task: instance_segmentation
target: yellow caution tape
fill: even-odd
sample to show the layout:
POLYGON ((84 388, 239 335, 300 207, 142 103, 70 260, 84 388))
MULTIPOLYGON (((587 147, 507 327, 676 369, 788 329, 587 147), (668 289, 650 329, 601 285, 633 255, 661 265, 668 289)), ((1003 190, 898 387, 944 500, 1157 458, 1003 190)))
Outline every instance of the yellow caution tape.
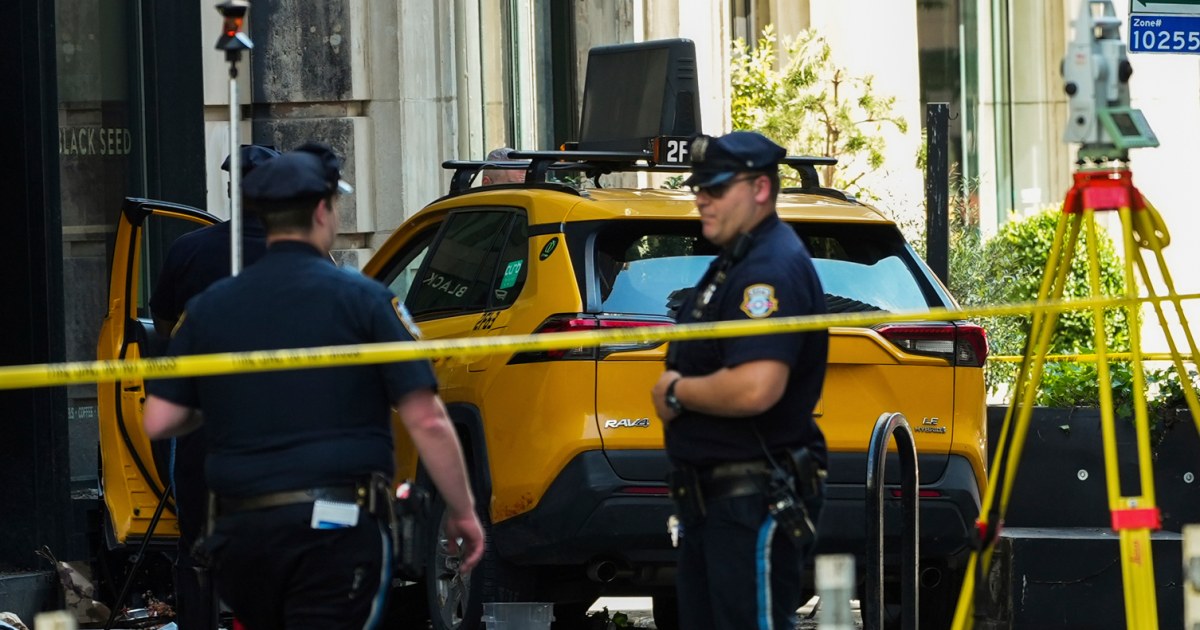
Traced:
POLYGON ((449 356, 474 357, 495 354, 589 347, 612 343, 657 342, 812 331, 838 327, 860 327, 877 324, 922 321, 943 321, 1120 306, 1142 302, 1158 302, 1176 299, 1187 300, 1200 298, 1200 294, 1148 298, 1091 298, 1038 304, 1034 302, 979 307, 957 310, 935 308, 928 311, 895 313, 873 312, 641 327, 531 335, 514 335, 383 343, 125 360, 89 361, 0 367, 0 390, 97 382, 110 382, 139 377, 147 379, 200 376, 382 363, 449 356))
MULTIPOLYGON (((1097 354, 1054 354, 1043 357, 1045 361, 1074 362, 1084 363, 1097 361, 1097 354)), ((1174 357, 1169 353, 1143 353, 1139 356, 1145 361, 1171 361, 1174 357)), ((1024 359, 1024 355, 996 355, 987 357, 989 361, 1012 363, 1020 362, 1024 359)), ((1106 356, 1108 360, 1117 361, 1127 361, 1133 358, 1133 352, 1109 352, 1106 356)), ((1181 360, 1194 362, 1194 358, 1188 353, 1180 353, 1181 360)))

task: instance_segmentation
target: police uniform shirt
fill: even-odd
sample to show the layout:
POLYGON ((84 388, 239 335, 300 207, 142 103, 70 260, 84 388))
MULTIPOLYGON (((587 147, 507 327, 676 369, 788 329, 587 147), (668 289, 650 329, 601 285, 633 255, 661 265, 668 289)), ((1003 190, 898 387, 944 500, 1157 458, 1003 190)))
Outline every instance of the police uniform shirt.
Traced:
MULTIPOLYGON (((687 409, 667 426, 666 445, 670 458, 693 466, 704 467, 723 462, 763 459, 763 446, 751 426, 752 422, 771 452, 807 445, 824 464, 826 450, 823 435, 811 415, 821 394, 827 358, 828 336, 825 331, 745 336, 677 342, 672 367, 685 376, 703 376, 721 369, 756 360, 777 360, 789 365, 789 380, 781 400, 764 413, 754 417, 738 418, 712 416, 687 409)), ((825 298, 808 252, 791 227, 772 214, 754 228, 748 252, 728 269, 725 282, 716 290, 699 320, 693 318, 693 309, 727 252, 718 257, 680 313, 679 322, 759 319, 825 313, 825 298)))
MULTIPOLYGON (((436 390, 436 381, 427 360, 366 365, 251 373, 150 381, 150 393, 175 403, 204 410, 209 442, 206 470, 210 488, 220 496, 251 496, 273 492, 353 483, 376 471, 391 475, 394 468, 390 407, 407 393, 422 389, 436 390)), ((413 340, 409 318, 387 288, 371 279, 340 269, 308 243, 284 240, 271 245, 264 257, 237 277, 222 280, 191 301, 167 351, 172 356, 195 354, 325 346, 413 340)))
MULTIPOLYGON (((230 241, 231 223, 222 222, 183 234, 173 242, 163 263, 162 270, 149 302, 152 314, 157 318, 173 322, 178 320, 188 300, 198 294, 217 281, 230 275, 230 241)), ((266 230, 259 219, 248 216, 243 224, 242 253, 244 265, 249 266, 262 257, 266 250, 266 230)))

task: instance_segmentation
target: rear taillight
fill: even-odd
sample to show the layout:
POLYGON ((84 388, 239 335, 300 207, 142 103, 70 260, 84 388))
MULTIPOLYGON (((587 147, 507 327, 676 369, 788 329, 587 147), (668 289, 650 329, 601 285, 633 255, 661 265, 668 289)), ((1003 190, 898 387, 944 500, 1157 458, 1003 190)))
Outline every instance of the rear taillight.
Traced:
MULTIPOLYGON (((928 498, 938 498, 944 496, 942 491, 934 489, 918 489, 918 496, 923 499, 928 498)), ((891 489, 890 494, 892 498, 903 498, 903 493, 902 489, 896 488, 895 489, 891 489)))
POLYGON ((958 336, 956 347, 956 365, 974 367, 981 367, 985 364, 988 354, 987 338, 985 329, 975 324, 965 323, 957 323, 956 327, 958 336))
MULTIPOLYGON (((639 327, 673 325, 673 320, 666 318, 636 317, 609 315, 569 314, 560 314, 549 317, 535 330, 533 334, 572 332, 639 327)), ((518 353, 513 356, 508 363, 513 364, 561 360, 599 360, 615 352, 649 349, 662 345, 663 341, 649 341, 647 342, 627 342, 584 347, 518 353)))
POLYGON ((901 349, 910 354, 939 357, 950 361, 953 365, 965 367, 982 367, 987 357, 986 333, 983 328, 977 325, 968 323, 929 323, 927 324, 887 324, 876 326, 874 330, 901 349))

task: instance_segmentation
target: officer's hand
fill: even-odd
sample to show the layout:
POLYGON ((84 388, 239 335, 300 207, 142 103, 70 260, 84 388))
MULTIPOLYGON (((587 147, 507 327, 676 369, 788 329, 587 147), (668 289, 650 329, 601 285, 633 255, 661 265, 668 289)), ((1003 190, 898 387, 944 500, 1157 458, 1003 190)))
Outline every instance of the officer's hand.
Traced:
POLYGON ((679 372, 672 370, 667 370, 662 375, 653 388, 651 394, 654 407, 658 416, 666 425, 678 415, 665 403, 666 390, 672 382, 681 377, 679 372))
POLYGON ((458 571, 464 575, 470 572, 481 560, 484 550, 485 541, 481 523, 477 515, 473 511, 463 515, 449 515, 445 527, 449 546, 448 553, 453 554, 458 554, 461 548, 461 563, 458 571))

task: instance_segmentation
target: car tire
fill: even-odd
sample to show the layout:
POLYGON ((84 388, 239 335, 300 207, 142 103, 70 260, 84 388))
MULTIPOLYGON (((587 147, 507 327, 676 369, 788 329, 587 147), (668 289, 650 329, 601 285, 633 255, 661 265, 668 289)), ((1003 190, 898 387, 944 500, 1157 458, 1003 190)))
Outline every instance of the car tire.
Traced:
POLYGON ((431 539, 425 580, 431 628, 435 630, 464 630, 484 627, 481 621, 484 602, 509 602, 530 601, 534 584, 530 573, 500 558, 491 541, 491 524, 487 514, 479 514, 487 543, 482 561, 467 577, 457 573, 455 559, 447 553, 447 540, 445 532, 446 506, 440 495, 436 495, 431 506, 430 520, 438 525, 431 539))

